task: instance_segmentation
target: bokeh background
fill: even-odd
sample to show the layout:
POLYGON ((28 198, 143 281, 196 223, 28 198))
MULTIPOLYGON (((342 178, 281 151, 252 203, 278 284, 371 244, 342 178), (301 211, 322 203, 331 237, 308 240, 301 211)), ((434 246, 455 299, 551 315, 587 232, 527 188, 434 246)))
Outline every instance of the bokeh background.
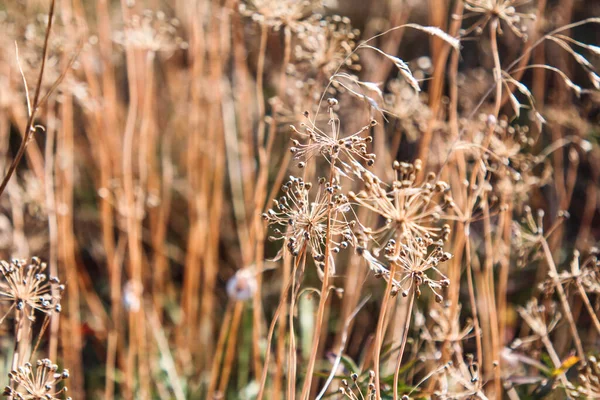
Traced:
MULTIPOLYGON (((508 371, 523 368, 520 360, 499 358, 515 339, 531 335, 516 309, 534 295, 546 299, 538 285, 546 280, 544 257, 532 256, 511 239, 511 223, 502 223, 502 214, 518 222, 526 204, 545 211, 544 224, 552 227, 561 209, 571 215, 548 240, 559 270, 567 270, 576 248, 587 258, 600 236, 598 206, 600 159, 598 94, 587 70, 555 42, 545 41, 526 56, 525 64, 549 64, 561 70, 585 91, 578 97, 560 75, 544 69, 525 70, 516 78, 530 90, 537 110, 548 121, 540 131, 525 106, 517 117, 506 94, 502 103, 497 142, 486 143, 481 136, 493 107, 494 63, 489 28, 469 30, 483 16, 463 8, 462 1, 426 0, 313 1, 103 0, 56 0, 41 94, 54 90, 37 113, 38 128, 0 201, 0 258, 41 257, 66 285, 60 318, 53 317, 37 351, 70 369, 69 392, 74 399, 160 399, 255 398, 263 367, 270 369, 266 399, 289 398, 286 388, 286 322, 279 323, 272 343, 266 337, 292 267, 289 259, 273 261, 282 244, 267 241, 272 231, 261 218, 289 174, 301 174, 288 148, 297 137, 288 126, 304 122, 304 110, 315 116, 321 95, 336 96, 344 132, 355 133, 373 117, 378 121, 369 150, 378 155, 373 171, 383 180, 392 178, 391 161, 423 161, 423 171, 436 173, 454 189, 462 184, 459 170, 482 162, 488 167, 493 228, 474 219, 470 238, 476 272, 475 280, 485 353, 495 355, 479 361, 489 398, 501 398, 507 387, 494 385, 494 379, 507 382, 508 371), (413 29, 397 29, 369 43, 405 61, 422 89, 416 93, 388 59, 376 51, 353 51, 361 41, 408 22, 440 28, 462 38, 460 54, 453 51, 441 38, 413 29), (329 81, 340 65, 345 72, 379 85, 384 115, 329 81), (523 175, 521 180, 494 171, 504 163, 523 175), (498 158, 484 156, 477 146, 488 146, 498 158), (263 357, 268 346, 273 350, 267 366, 263 357), (498 312, 490 321, 486 307, 498 312), (489 275, 479 266, 492 264, 489 275), (486 248, 486 234, 495 237, 486 248)), ((386 288, 353 249, 340 255, 317 352, 317 376, 309 398, 314 398, 331 369, 340 343, 345 343, 343 360, 336 377, 370 369, 374 334, 386 288), (369 296, 356 316, 352 310, 369 296)), ((0 15, 0 169, 5 171, 21 145, 28 115, 23 76, 32 93, 39 75, 50 1, 1 0, 0 15)), ((518 23, 527 35, 519 38, 504 23, 497 43, 503 68, 519 57, 543 34, 569 23, 600 16, 600 3, 592 0, 513 1, 520 12, 537 16, 518 23)), ((439 348, 422 334, 443 319, 443 312, 430 316, 432 296, 426 294, 416 303, 405 360, 411 371, 402 380, 410 388, 435 367, 439 348)), ((311 352, 318 296, 308 288, 321 288, 320 275, 309 260, 295 307, 299 381, 311 352)), ((454 299, 463 309, 446 322, 457 329, 473 323, 466 276, 467 260, 458 256, 454 299)), ((568 290, 585 348, 597 352, 598 336, 579 296, 568 290)), ((402 298, 389 310, 388 351, 397 342, 407 310, 402 298)), ((562 33, 582 43, 600 46, 599 24, 589 23, 562 33)), ((558 324, 555 345, 561 360, 573 353, 568 325, 558 324)), ((1 339, 7 377, 13 346, 12 329, 8 324, 1 339)), ((546 387, 534 379, 517 390, 524 398, 546 387)), ((592 68, 598 65, 599 48, 580 49, 592 68)), ((465 354, 477 351, 472 331, 459 343, 465 354)), ((538 340, 525 354, 544 363, 544 351, 538 340)), ((328 164, 314 160, 308 176, 326 175, 328 164)), ((347 181, 344 190, 361 190, 361 180, 347 181)), ((320 124, 326 127, 326 106, 322 107, 320 124)), ((436 384, 421 387, 426 398, 436 384)), ((590 293, 591 306, 597 310, 597 295, 590 293)), ((520 102, 527 107, 527 98, 516 90, 520 102)))

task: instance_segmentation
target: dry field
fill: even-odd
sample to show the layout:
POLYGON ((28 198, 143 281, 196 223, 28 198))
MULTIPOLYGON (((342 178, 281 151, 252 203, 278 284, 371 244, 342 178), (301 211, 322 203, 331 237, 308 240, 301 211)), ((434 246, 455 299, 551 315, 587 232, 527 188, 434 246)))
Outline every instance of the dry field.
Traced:
POLYGON ((600 124, 600 2, 591 0, 0 0, 0 261, 0 338, 0 379, 10 400, 76 399, 249 399, 280 400, 537 399, 600 398, 600 124))

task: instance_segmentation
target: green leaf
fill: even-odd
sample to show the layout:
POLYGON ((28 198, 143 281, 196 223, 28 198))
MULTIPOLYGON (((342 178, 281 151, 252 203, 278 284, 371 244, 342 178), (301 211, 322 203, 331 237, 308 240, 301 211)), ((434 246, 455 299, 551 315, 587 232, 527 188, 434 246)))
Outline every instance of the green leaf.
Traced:
POLYGON ((341 362, 344 366, 349 372, 351 374, 353 373, 360 374, 360 369, 353 360, 349 357, 345 355, 342 355, 341 360, 341 362))

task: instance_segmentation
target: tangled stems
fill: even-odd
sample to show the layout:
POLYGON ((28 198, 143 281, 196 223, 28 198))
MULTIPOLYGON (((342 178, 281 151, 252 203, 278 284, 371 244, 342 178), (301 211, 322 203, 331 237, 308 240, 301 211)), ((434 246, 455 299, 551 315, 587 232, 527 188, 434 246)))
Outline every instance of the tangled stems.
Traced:
MULTIPOLYGON (((271 344, 277 322, 284 308, 287 301, 287 296, 295 281, 294 278, 296 272, 305 256, 296 256, 296 261, 292 272, 288 278, 283 291, 282 297, 272 319, 269 329, 267 340, 268 345, 267 345, 264 363, 264 369, 263 367, 258 393, 256 397, 257 400, 262 400, 264 394, 268 372, 268 366, 270 355, 271 344)), ((305 254, 305 248, 303 248, 301 253, 305 254)), ((289 313, 293 313, 292 309, 289 313)))
POLYGON ((414 298, 421 295, 421 286, 427 287, 433 292, 436 303, 442 302, 443 298, 439 291, 449 286, 450 282, 438 269, 439 264, 448 261, 453 255, 442 250, 444 238, 435 241, 430 237, 424 239, 419 237, 414 238, 405 234, 402 239, 407 241, 397 245, 395 240, 390 240, 385 248, 386 256, 390 262, 389 273, 387 277, 387 268, 375 260, 371 260, 373 268, 379 267, 380 272, 388 281, 387 287, 379 317, 379 321, 376 334, 374 364, 375 369, 374 374, 375 381, 374 386, 374 392, 377 399, 381 399, 380 385, 379 360, 386 323, 386 315, 390 298, 396 296, 400 290, 403 297, 409 297, 407 306, 407 310, 403 328, 403 335, 394 374, 394 399, 398 399, 398 377, 411 320, 414 298), (441 279, 430 277, 425 273, 429 271, 441 275, 441 279), (429 246, 435 246, 434 250, 428 251, 429 246), (394 278, 397 273, 401 275, 398 279, 394 278))
MULTIPOLYGON (((470 237, 471 217, 471 210, 477 200, 479 195, 476 191, 468 195, 467 204, 471 209, 468 209, 464 219, 463 220, 464 226, 461 233, 464 249, 465 263, 466 261, 467 282, 470 304, 472 309, 475 334, 477 361, 481 362, 483 355, 482 332, 478 314, 473 275, 473 265, 471 261, 471 242, 470 237)), ((490 118, 483 147, 487 149, 491 141, 502 104, 502 72, 497 40, 497 34, 499 21, 497 17, 493 17, 489 24, 491 48, 494 61, 494 75, 496 88, 493 118, 490 118)), ((477 183, 477 179, 481 171, 481 164, 476 162, 469 181, 469 187, 475 187, 477 183)), ((497 380, 499 375, 495 375, 497 380)))

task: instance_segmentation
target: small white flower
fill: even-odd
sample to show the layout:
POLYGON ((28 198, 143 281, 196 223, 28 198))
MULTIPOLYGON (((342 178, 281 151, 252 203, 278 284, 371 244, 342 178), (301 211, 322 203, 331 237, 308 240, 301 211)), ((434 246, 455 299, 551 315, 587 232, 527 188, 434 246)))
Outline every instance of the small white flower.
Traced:
POLYGON ((249 268, 244 268, 237 271, 234 276, 229 279, 226 288, 228 296, 233 300, 238 301, 246 301, 252 298, 257 288, 256 276, 249 268))

